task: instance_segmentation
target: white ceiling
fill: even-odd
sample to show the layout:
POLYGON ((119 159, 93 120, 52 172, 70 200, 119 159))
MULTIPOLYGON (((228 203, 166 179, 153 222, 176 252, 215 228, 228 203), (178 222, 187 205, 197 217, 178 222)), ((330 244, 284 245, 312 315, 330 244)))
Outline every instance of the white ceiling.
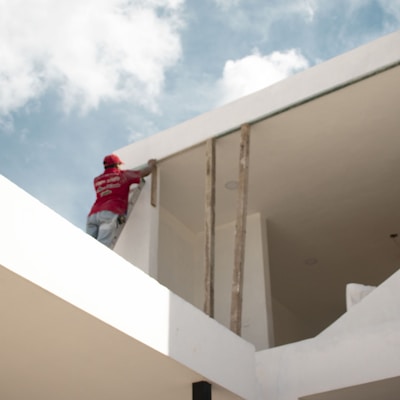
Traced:
MULTIPOLYGON (((136 340, 6 269, 0 265, 0 314, 1 318, 0 341, 0 398, 6 400, 130 400, 134 399, 147 400, 161 399, 170 400, 187 400, 192 398, 192 383, 205 379, 183 365, 136 340)), ((240 400, 237 396, 216 385, 212 385, 213 400, 240 400)))
MULTIPOLYGON (((393 68, 314 99, 253 124, 251 128, 249 193, 248 212, 261 212, 265 217, 268 233, 273 297, 308 322, 313 334, 317 334, 345 311, 345 284, 351 282, 377 286, 398 269, 400 262, 400 240, 389 238, 390 234, 400 233, 400 90, 400 67, 393 68), (315 264, 309 265, 310 260, 316 260, 315 264)), ((193 231, 198 232, 203 230, 205 173, 205 145, 203 144, 173 156, 161 162, 161 204, 193 231)), ((236 213, 236 191, 228 191, 223 185, 228 181, 238 179, 239 132, 234 132, 217 139, 217 163, 216 220, 218 224, 234 220, 236 213)))

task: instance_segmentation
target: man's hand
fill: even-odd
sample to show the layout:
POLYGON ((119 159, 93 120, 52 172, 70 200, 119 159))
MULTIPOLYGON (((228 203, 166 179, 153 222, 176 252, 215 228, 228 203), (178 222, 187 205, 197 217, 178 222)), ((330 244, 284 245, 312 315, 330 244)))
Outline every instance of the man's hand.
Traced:
POLYGON ((155 168, 156 164, 157 161, 155 159, 151 159, 147 161, 148 166, 147 167, 141 170, 141 176, 142 178, 147 176, 151 174, 152 173, 154 168, 155 168))
POLYGON ((150 168, 154 168, 155 167, 157 162, 156 159, 149 159, 147 163, 150 168))

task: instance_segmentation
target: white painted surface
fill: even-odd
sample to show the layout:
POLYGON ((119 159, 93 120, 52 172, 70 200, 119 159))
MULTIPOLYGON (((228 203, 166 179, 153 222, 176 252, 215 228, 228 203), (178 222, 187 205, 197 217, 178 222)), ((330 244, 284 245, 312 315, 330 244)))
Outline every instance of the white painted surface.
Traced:
POLYGON ((358 304, 353 307, 330 327, 313 339, 260 352, 256 355, 258 376, 262 385, 265 398, 276 400, 297 400, 299 397, 379 380, 400 375, 400 320, 399 316, 400 304, 400 272, 397 272, 358 304))
POLYGON ((266 331, 267 335, 267 347, 269 348, 275 346, 274 320, 273 311, 273 303, 271 275, 270 269, 271 267, 269 253, 268 239, 267 226, 267 219, 264 215, 260 214, 259 226, 260 232, 260 244, 262 252, 262 257, 264 265, 263 275, 264 275, 265 294, 266 312, 266 323, 267 327, 266 331))
POLYGON ((159 245, 159 271, 158 278, 159 282, 187 301, 201 309, 203 299, 196 299, 195 295, 196 269, 196 255, 195 251, 197 236, 163 208, 160 218, 160 228, 159 232, 160 236, 159 245))
POLYGON ((283 343, 291 343, 295 342, 294 338, 299 337, 313 337, 312 330, 307 326, 307 322, 300 318, 275 298, 272 299, 274 314, 273 313, 274 323, 274 331, 275 337, 280 339, 274 344, 279 346, 283 343))
POLYGON ((375 289, 375 286, 366 285, 353 283, 349 283, 346 287, 346 309, 348 310, 356 304, 358 303, 365 297, 375 289))
MULTIPOLYGON (((267 305, 264 268, 268 268, 267 262, 264 258, 261 226, 263 222, 259 214, 252 214, 247 217, 246 230, 246 240, 244 264, 244 272, 242 322, 242 337, 255 345, 257 350, 269 348, 270 340, 268 336, 267 317, 267 305)), ((231 223, 217 228, 216 232, 215 289, 215 318, 229 328, 230 325, 230 313, 234 257, 234 238, 235 224, 231 223)))
POLYGON ((247 399, 255 399, 255 380, 254 347, 237 336, 168 290, 146 274, 27 194, 0 175, 2 202, 0 217, 4 229, 0 229, 0 264, 73 305, 146 345, 190 368, 211 381, 247 399))
MULTIPOLYGON (((184 226, 171 215, 163 210, 160 228, 160 248, 159 265, 160 271, 159 280, 174 292, 181 296, 202 311, 204 302, 204 238, 202 233, 196 235, 184 226)), ((267 307, 270 296, 269 276, 265 276, 268 269, 268 258, 265 252, 266 238, 263 229, 263 219, 258 213, 248 216, 246 231, 246 241, 244 275, 242 330, 242 337, 260 349, 268 348, 273 342, 272 316, 267 311, 267 307)), ((214 285, 215 307, 215 319, 226 327, 230 327, 230 308, 234 249, 234 234, 235 224, 232 223, 216 227, 215 250, 215 272, 214 285)))
POLYGON ((116 243, 114 251, 133 264, 141 269, 149 275, 155 278, 157 277, 158 232, 159 221, 159 207, 151 207, 151 176, 146 178, 146 182, 142 189, 137 201, 134 206, 116 243))

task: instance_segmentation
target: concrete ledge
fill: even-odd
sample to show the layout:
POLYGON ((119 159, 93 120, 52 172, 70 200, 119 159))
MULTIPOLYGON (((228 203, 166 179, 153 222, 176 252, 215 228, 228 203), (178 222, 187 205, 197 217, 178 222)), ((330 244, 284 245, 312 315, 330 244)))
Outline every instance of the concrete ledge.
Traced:
POLYGON ((0 175, 0 186, 3 200, 0 215, 2 226, 0 233, 0 264, 9 270, 135 339, 184 365, 208 380, 246 399, 255 399, 255 378, 254 347, 172 293, 156 281, 92 238, 10 182, 0 175))
POLYGON ((399 359, 400 337, 398 333, 400 329, 400 320, 398 311, 400 307, 400 271, 398 271, 366 297, 315 338, 257 353, 257 373, 267 398, 278 400, 293 400, 311 395, 365 384, 376 381, 383 381, 389 378, 400 376, 400 366, 399 359))

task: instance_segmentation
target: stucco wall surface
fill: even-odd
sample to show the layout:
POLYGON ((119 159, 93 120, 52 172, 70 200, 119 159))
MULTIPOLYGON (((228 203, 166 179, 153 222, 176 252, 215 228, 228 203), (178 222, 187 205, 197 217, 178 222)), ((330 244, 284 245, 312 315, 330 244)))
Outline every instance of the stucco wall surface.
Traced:
POLYGON ((168 290, 146 274, 89 236, 0 175, 0 188, 2 195, 0 242, 0 264, 11 271, 152 348, 172 358, 208 379, 247 399, 255 399, 255 378, 254 347, 237 336, 168 290))
MULTIPOLYGON (((204 282, 205 269, 204 264, 204 234, 200 233, 196 235, 181 224, 164 210, 160 219, 159 281, 199 309, 203 309, 205 293, 204 282)), ((244 270, 244 277, 242 323, 241 337, 255 345, 256 349, 265 349, 273 345, 272 330, 272 314, 268 313, 267 309, 270 293, 267 255, 265 254, 266 240, 263 230, 263 219, 260 214, 256 213, 248 216, 246 227, 246 244, 244 270)), ((215 306, 214 318, 229 329, 230 323, 230 310, 232 278, 234 261, 234 238, 235 222, 216 227, 215 244, 214 308, 215 306)))
POLYGON ((333 324, 315 338, 257 353, 256 358, 257 372, 267 398, 273 400, 294 400, 304 396, 379 380, 400 375, 400 271, 396 273, 345 314, 333 324))

